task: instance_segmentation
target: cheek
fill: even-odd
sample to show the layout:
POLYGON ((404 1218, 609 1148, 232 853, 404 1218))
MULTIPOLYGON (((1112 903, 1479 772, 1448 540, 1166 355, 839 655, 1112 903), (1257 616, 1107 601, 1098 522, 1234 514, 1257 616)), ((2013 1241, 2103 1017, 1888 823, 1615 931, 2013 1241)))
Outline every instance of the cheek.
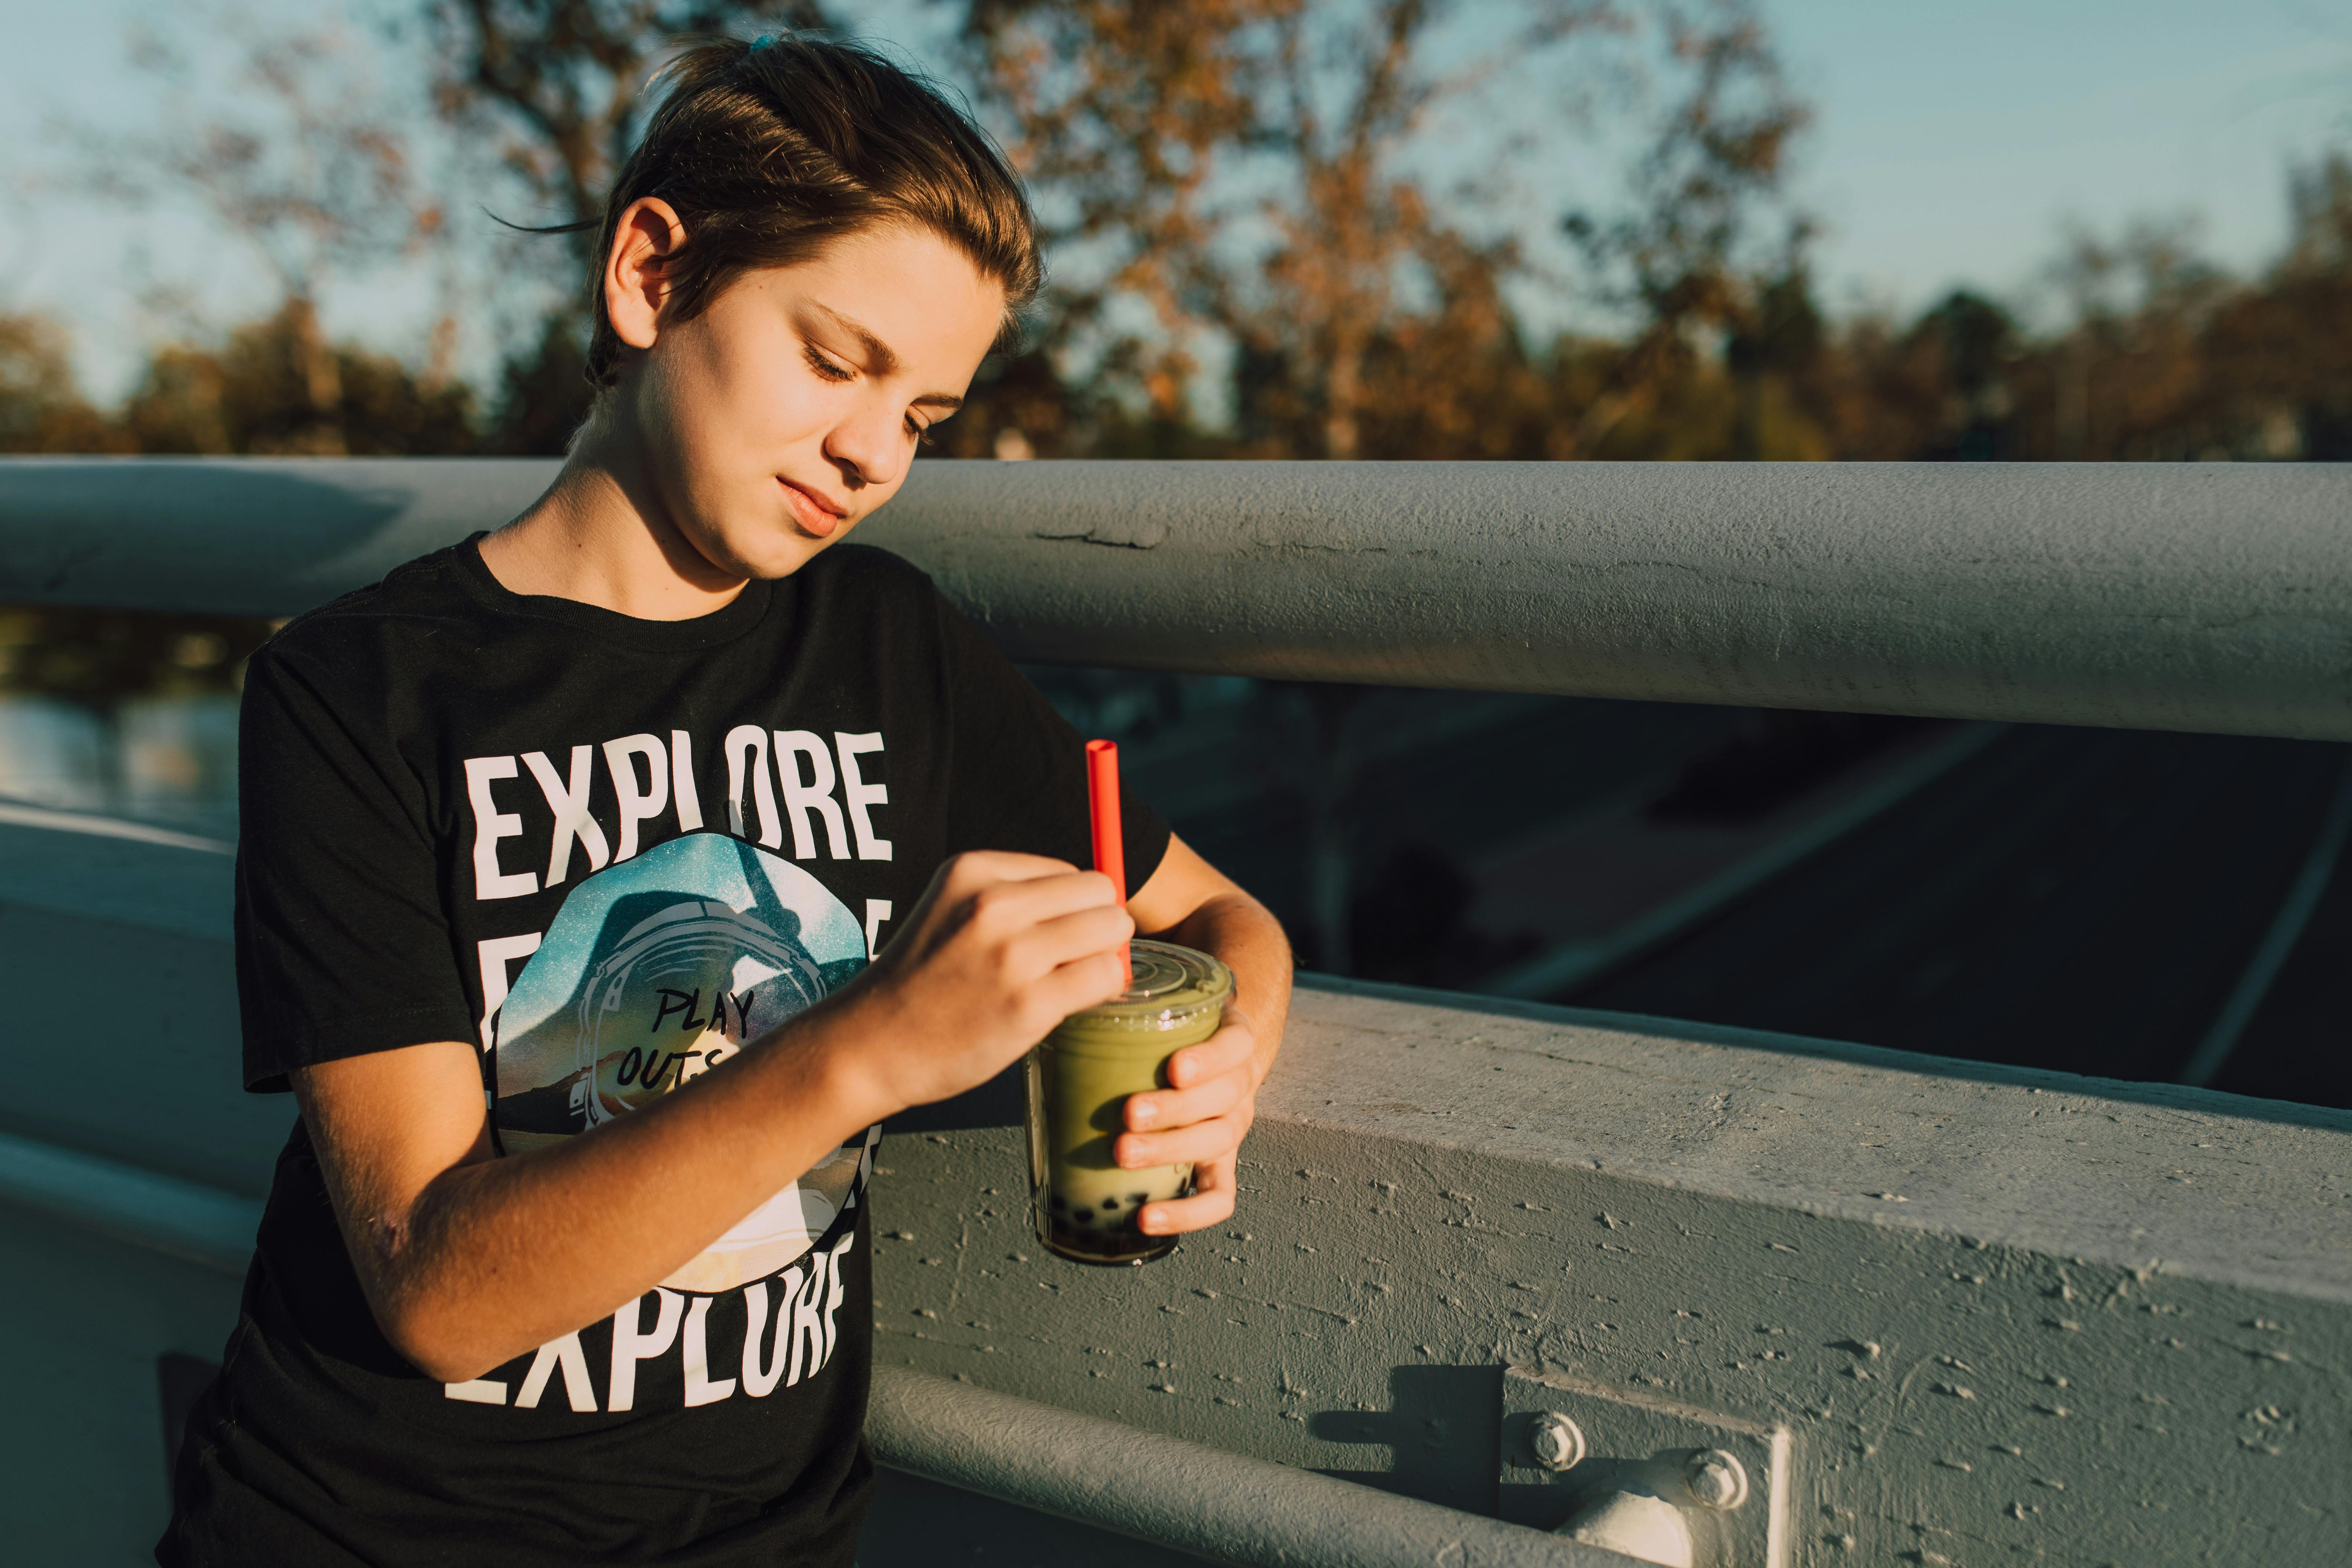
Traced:
POLYGON ((782 346, 750 343, 745 334, 707 330, 694 333, 668 368, 666 384, 674 443, 680 454, 716 469, 746 468, 767 472, 781 449, 824 426, 825 390, 808 374, 797 374, 782 358, 782 346))
POLYGON ((711 432, 735 442, 764 446, 804 413, 786 378, 759 365, 748 356, 724 356, 711 363, 704 409, 711 432))
POLYGON ((648 368, 647 391, 653 395, 645 429, 654 472, 649 476, 672 521, 708 557, 734 570, 743 564, 728 541, 738 527, 761 521, 760 503, 773 500, 770 465, 763 458, 773 444, 758 437, 744 395, 730 387, 730 378, 708 357, 680 354, 648 368))
POLYGON ((707 405, 713 426, 745 447, 740 456, 763 468, 774 461, 782 450, 822 433, 834 415, 837 390, 821 382, 798 361, 799 349, 793 342, 761 342, 752 333, 739 333, 712 343, 705 366, 707 405))

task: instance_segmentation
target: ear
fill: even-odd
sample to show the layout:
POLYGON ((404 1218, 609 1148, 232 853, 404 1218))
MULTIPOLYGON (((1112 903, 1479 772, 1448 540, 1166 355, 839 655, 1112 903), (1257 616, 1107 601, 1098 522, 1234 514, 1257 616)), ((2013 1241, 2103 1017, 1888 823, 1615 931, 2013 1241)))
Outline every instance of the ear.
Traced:
POLYGON ((616 335, 631 348, 650 349, 657 337, 659 313, 667 291, 667 265, 685 240, 686 229, 669 203, 646 196, 632 203, 620 216, 604 270, 603 288, 607 316, 616 335))

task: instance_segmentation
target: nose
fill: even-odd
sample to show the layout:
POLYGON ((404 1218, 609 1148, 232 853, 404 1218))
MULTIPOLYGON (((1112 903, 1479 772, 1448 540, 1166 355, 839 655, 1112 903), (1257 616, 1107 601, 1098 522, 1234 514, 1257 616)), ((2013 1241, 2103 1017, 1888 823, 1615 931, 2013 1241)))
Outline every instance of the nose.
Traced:
POLYGON ((877 399, 861 405, 834 427, 824 442, 824 452, 840 473, 847 489, 853 493, 870 487, 893 485, 902 477, 911 450, 901 426, 905 413, 894 404, 877 399))

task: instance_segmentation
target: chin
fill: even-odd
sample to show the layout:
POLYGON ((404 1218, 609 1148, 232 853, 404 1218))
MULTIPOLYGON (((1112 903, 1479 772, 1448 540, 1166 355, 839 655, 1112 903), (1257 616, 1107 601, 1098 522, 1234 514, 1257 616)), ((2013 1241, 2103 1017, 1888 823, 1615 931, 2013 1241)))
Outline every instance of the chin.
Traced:
POLYGON ((788 515, 713 517, 712 508, 682 521, 678 531, 687 543, 718 573, 729 578, 772 579, 789 575, 813 556, 824 542, 808 537, 788 515))
POLYGON ((845 524, 826 540, 811 537, 788 518, 762 529, 757 536, 729 539, 721 543, 728 568, 747 577, 772 580, 793 574, 846 531, 845 524))

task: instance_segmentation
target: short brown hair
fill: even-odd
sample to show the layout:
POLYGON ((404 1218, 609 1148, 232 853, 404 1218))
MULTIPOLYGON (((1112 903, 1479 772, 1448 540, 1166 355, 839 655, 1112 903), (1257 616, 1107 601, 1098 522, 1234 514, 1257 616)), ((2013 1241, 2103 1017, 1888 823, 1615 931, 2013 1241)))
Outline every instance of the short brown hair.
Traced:
POLYGON ((622 346, 605 310, 601 278, 623 212, 638 198, 659 197, 677 211, 687 237, 668 261, 665 314, 691 320, 743 271, 804 261, 835 240, 892 222, 918 224, 960 249, 1005 292, 1008 313, 999 349, 1013 345, 1019 316, 1044 281, 1034 212, 1000 149, 931 84, 857 44, 792 31, 751 45, 734 37, 697 40, 664 69, 667 91, 606 200, 591 290, 594 324, 586 361, 587 379, 600 388, 614 384, 622 346))

